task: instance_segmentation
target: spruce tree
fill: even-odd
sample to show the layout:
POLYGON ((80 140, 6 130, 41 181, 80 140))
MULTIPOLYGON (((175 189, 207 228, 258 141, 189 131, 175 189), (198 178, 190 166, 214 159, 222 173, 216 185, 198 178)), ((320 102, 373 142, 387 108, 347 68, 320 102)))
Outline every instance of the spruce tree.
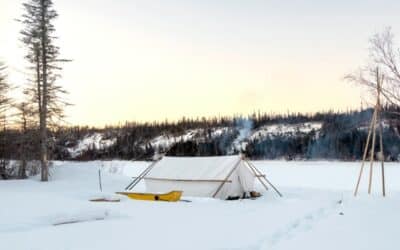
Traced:
POLYGON ((11 88, 10 84, 7 81, 6 68, 4 64, 0 62, 0 131, 1 129, 0 136, 0 177, 4 179, 8 178, 6 171, 6 166, 8 162, 5 156, 7 143, 6 142, 7 115, 8 110, 10 109, 12 104, 12 100, 9 95, 11 88))
POLYGON ((52 0, 31 0, 23 4, 25 12, 22 17, 22 22, 25 26, 21 32, 23 42, 27 50, 26 58, 30 65, 30 70, 32 70, 31 88, 29 90, 32 102, 36 103, 39 123, 40 148, 41 176, 41 181, 48 181, 49 172, 48 167, 48 131, 51 125, 58 120, 64 117, 63 109, 66 103, 61 96, 67 92, 56 83, 60 76, 61 63, 68 61, 60 58, 59 47, 55 45, 56 39, 54 21, 58 16, 54 8, 52 0))

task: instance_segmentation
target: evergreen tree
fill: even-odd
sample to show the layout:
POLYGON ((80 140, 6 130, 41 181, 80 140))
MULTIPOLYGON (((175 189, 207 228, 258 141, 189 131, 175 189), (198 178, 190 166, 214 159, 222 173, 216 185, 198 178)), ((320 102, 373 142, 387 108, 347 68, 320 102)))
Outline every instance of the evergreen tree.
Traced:
POLYGON ((17 113, 17 125, 19 128, 20 134, 18 142, 18 154, 20 161, 19 169, 17 174, 18 178, 22 179, 27 178, 26 172, 27 168, 27 161, 31 159, 33 154, 34 148, 34 144, 36 137, 36 132, 33 128, 37 126, 34 117, 34 110, 30 104, 26 102, 21 102, 16 105, 17 113))
POLYGON ((12 100, 9 95, 11 88, 7 81, 7 77, 5 72, 6 68, 4 64, 0 62, 0 129, 2 130, 0 133, 0 177, 4 179, 8 178, 6 171, 6 166, 8 162, 6 158, 6 151, 7 141, 6 143, 7 113, 11 106, 12 100))
POLYGON ((60 76, 60 63, 68 61, 59 58, 59 47, 54 44, 56 39, 54 21, 58 16, 53 6, 53 0, 31 0, 23 4, 25 12, 22 17, 22 22, 25 26, 21 33, 23 42, 27 49, 26 58, 31 65, 30 69, 33 71, 34 75, 32 82, 33 84, 29 90, 31 101, 37 104, 39 125, 40 145, 41 177, 41 181, 48 181, 49 172, 48 169, 48 129, 60 119, 64 118, 63 108, 67 103, 62 99, 62 95, 67 92, 57 84, 57 80, 60 76))

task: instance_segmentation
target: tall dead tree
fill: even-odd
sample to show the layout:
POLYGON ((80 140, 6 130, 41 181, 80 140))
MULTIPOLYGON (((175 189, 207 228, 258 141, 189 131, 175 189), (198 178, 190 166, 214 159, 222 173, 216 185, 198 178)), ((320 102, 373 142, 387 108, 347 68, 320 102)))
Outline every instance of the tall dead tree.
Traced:
POLYGON ((21 31, 22 37, 22 41, 25 45, 27 50, 26 58, 30 64, 30 69, 32 70, 31 87, 28 91, 31 97, 31 101, 37 104, 37 111, 39 123, 40 146, 41 178, 42 181, 48 181, 49 172, 48 165, 48 134, 49 128, 56 120, 64 117, 63 109, 66 104, 61 95, 67 92, 60 86, 56 84, 60 76, 60 63, 68 61, 60 58, 59 53, 59 47, 55 45, 56 39, 54 21, 58 16, 53 6, 53 0, 31 0, 23 4, 25 12, 22 17, 22 22, 25 28, 21 31))

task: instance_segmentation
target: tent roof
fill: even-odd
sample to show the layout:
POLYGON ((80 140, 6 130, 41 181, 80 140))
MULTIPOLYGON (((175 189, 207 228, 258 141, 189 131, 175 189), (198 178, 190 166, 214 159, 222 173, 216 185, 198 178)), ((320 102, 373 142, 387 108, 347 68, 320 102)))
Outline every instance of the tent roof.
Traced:
POLYGON ((179 179, 194 180, 224 180, 231 171, 242 158, 238 155, 232 156, 225 156, 203 157, 165 157, 158 162, 146 176, 148 178, 164 178, 181 180, 179 179))

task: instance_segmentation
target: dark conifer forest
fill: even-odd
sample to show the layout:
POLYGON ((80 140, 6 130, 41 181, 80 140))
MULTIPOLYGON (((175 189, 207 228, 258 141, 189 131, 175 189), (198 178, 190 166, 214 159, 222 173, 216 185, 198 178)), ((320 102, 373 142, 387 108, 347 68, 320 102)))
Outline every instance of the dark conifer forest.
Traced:
MULTIPOLYGON (((284 159, 289 160, 298 159, 309 160, 322 159, 359 160, 362 156, 369 124, 372 114, 372 108, 359 111, 337 112, 332 111, 312 114, 279 114, 255 113, 248 116, 201 118, 194 119, 184 118, 175 122, 166 122, 140 123, 130 122, 117 126, 107 126, 103 128, 83 127, 57 127, 49 130, 50 140, 49 139, 50 158, 56 160, 97 160, 102 159, 151 160, 161 155, 178 156, 206 156, 225 155, 241 153, 252 159, 284 159), (312 124, 317 125, 306 130, 302 129, 303 124, 312 124), (258 131, 266 131, 273 126, 278 129, 262 134, 258 131), (97 136, 99 140, 92 140, 97 136), (287 131, 288 126, 291 130, 287 131)), ((28 159, 36 159, 40 151, 35 140, 31 140, 27 146, 23 138, 30 132, 32 138, 38 138, 36 131, 23 131, 16 129, 10 129, 2 132, 2 143, 7 145, 1 153, 2 157, 9 159, 21 159, 21 148, 26 147, 30 149, 28 154, 23 156, 28 159)), ((386 161, 397 161, 400 153, 400 122, 396 108, 386 106, 384 114, 384 152, 386 161)))

